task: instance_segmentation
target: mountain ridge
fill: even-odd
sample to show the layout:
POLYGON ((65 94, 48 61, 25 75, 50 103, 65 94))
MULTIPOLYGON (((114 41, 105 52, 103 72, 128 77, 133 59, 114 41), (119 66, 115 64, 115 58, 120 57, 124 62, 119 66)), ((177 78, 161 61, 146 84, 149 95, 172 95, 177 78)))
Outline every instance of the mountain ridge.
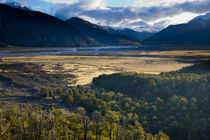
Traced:
POLYGON ((93 47, 98 46, 121 45, 130 45, 132 46, 141 45, 140 43, 129 40, 124 40, 117 37, 113 35, 111 39, 110 43, 105 42, 107 41, 99 40, 90 36, 79 29, 55 17, 41 12, 35 11, 30 11, 20 8, 15 8, 4 4, 0 4, 0 42, 13 46, 26 47, 93 47), (113 38, 117 40, 113 40, 113 38))
POLYGON ((210 13, 206 13, 205 15, 201 15, 194 18, 187 23, 192 23, 201 21, 203 21, 201 20, 206 21, 210 19, 210 13))
POLYGON ((20 9, 28 11, 34 11, 32 10, 27 6, 23 4, 16 2, 9 2, 5 3, 5 4, 14 8, 20 9))
POLYGON ((124 36, 136 41, 140 41, 141 42, 146 39, 150 37, 156 33, 151 32, 143 31, 142 32, 136 31, 132 29, 128 28, 119 29, 115 29, 110 27, 106 27, 106 29, 110 31, 112 33, 118 35, 124 36))
POLYGON ((75 28, 68 25, 64 22, 54 17, 40 12, 34 11, 26 11, 22 9, 15 8, 2 4, 0 4, 0 22, 1 20, 0 27, 0 41, 6 44, 13 45, 13 46, 30 47, 65 47, 72 46, 76 47, 80 46, 97 45, 99 44, 92 39, 84 35, 77 30, 75 28))
POLYGON ((74 27, 81 32, 88 35, 89 36, 97 40, 98 41, 108 45, 137 45, 135 46, 141 45, 138 41, 130 40, 132 39, 122 36, 113 34, 113 33, 101 26, 94 24, 90 22, 77 17, 73 17, 65 21, 68 24, 74 27))
POLYGON ((148 39, 144 40, 145 43, 158 44, 196 44, 209 45, 210 43, 210 19, 204 20, 203 20, 199 18, 198 19, 190 21, 190 22, 184 24, 172 25, 171 25, 159 32, 154 35, 148 39))

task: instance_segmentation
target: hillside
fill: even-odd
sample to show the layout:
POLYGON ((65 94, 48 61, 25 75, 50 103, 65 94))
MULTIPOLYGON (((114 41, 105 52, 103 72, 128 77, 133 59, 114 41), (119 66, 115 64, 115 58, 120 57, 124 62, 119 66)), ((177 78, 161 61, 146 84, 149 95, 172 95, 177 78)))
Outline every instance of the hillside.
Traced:
POLYGON ((116 35, 105 29, 104 27, 93 24, 80 18, 74 17, 70 19, 65 21, 69 25, 74 27, 81 32, 93 38, 99 42, 102 42, 103 44, 110 45, 116 45, 114 46, 121 45, 126 45, 137 46, 142 45, 137 41, 133 41, 133 40, 129 38, 124 36, 116 35))
POLYGON ((33 12, 11 7, 6 5, 0 4, 0 38, 1 42, 3 42, 7 44, 15 46, 34 47, 67 47, 90 46, 96 46, 100 44, 93 39, 84 35, 74 28, 66 24, 62 21, 56 18, 46 14, 38 12, 33 12))
POLYGON ((97 78, 94 78, 93 83, 94 85, 104 91, 112 91, 116 93, 121 93, 125 96, 129 97, 136 101, 133 108, 129 108, 129 103, 132 100, 127 100, 123 105, 127 107, 127 108, 121 110, 136 110, 140 120, 144 127, 151 131, 153 133, 158 131, 156 130, 161 130, 167 134, 173 140, 184 140, 188 139, 195 140, 206 140, 210 138, 209 112, 210 108, 210 93, 209 95, 210 88, 209 61, 196 64, 196 65, 185 68, 175 72, 165 73, 158 75, 147 74, 127 73, 120 73, 109 75, 102 75, 97 78))
POLYGON ((185 24, 173 25, 170 26, 165 29, 164 29, 148 39, 144 40, 144 42, 149 43, 168 44, 210 44, 210 19, 208 18, 200 18, 203 16, 200 16, 185 24))

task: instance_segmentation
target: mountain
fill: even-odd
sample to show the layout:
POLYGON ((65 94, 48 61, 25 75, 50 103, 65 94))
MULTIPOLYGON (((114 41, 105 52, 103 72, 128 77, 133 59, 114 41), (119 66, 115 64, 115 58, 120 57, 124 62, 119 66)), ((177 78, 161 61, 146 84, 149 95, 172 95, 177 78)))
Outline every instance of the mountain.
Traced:
POLYGON ((97 41, 107 45, 126 45, 137 46, 142 45, 137 41, 135 41, 125 36, 118 35, 114 34, 108 30, 101 26, 94 24, 91 23, 91 22, 84 20, 80 18, 74 17, 71 18, 71 19, 64 21, 69 25, 74 27, 81 32, 93 38, 97 41))
POLYGON ((152 36, 153 35, 155 34, 151 32, 145 32, 147 31, 141 32, 139 32, 128 28, 122 29, 115 29, 108 27, 107 26, 107 30, 108 30, 112 33, 116 35, 124 36, 132 40, 141 41, 142 41, 152 36))
POLYGON ((22 10, 24 9, 14 8, 0 3, 0 42, 11 45, 15 46, 34 47, 68 47, 91 46, 97 46, 102 44, 85 35, 73 27, 58 19, 54 17, 40 12, 22 10))
POLYGON ((198 16, 191 20, 189 23, 203 22, 204 22, 210 19, 210 13, 206 13, 208 14, 198 16))
POLYGON ((28 11, 33 11, 31 9, 26 6, 26 5, 15 2, 9 2, 5 4, 8 5, 14 8, 16 8, 28 11))
POLYGON ((144 42, 149 43, 168 44, 210 44, 210 18, 206 18, 210 16, 210 14, 205 14, 207 15, 197 17, 185 24, 174 25, 170 26, 165 29, 164 29, 148 39, 144 40, 144 42))

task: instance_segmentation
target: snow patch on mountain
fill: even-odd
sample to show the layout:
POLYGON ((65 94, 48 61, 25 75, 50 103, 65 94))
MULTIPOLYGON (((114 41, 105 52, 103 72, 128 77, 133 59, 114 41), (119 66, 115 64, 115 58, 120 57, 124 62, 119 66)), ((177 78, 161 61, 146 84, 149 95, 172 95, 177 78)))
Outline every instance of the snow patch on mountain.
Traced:
POLYGON ((9 3, 5 3, 5 4, 10 6, 14 8, 23 9, 21 10, 31 11, 31 9, 29 9, 27 5, 16 2, 7 2, 9 3))

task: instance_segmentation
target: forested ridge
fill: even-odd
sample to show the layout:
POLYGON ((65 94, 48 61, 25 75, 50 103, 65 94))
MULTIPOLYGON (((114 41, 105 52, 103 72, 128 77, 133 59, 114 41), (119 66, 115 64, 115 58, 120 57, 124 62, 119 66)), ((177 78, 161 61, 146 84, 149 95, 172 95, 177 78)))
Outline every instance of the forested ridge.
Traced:
POLYGON ((109 75, 103 75, 98 77, 93 80, 93 84, 97 87, 109 91, 120 92, 134 99, 135 101, 135 108, 137 105, 137 110, 135 110, 139 117, 139 121, 142 123, 145 130, 151 131, 153 133, 157 132, 157 130, 163 130, 171 139, 180 140, 205 140, 210 139, 210 80, 210 65, 209 61, 187 67, 182 69, 178 71, 167 73, 162 73, 159 75, 144 74, 130 73, 121 73, 109 75))

